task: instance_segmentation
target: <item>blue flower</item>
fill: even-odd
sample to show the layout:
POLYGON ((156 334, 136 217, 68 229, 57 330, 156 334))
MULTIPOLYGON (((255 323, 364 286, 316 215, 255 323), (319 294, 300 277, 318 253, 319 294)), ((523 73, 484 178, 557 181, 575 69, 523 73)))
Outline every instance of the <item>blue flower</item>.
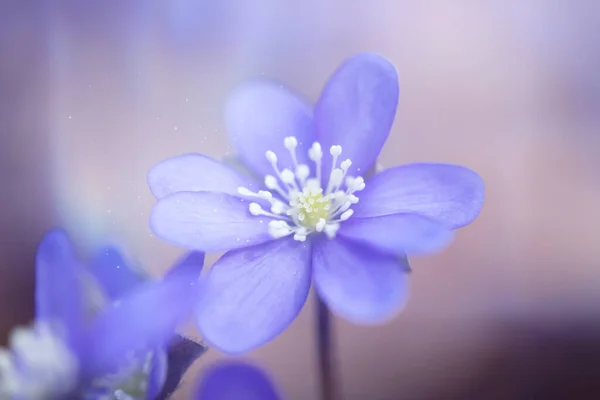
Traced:
POLYGON ((36 317, 32 328, 16 328, 10 336, 11 350, 0 350, 0 398, 26 400, 41 399, 110 399, 114 395, 153 399, 160 391, 166 375, 165 348, 178 324, 191 313, 191 308, 184 307, 197 292, 192 271, 203 265, 203 254, 191 253, 175 266, 171 274, 162 281, 141 282, 142 277, 131 270, 124 262, 112 263, 119 254, 112 249, 105 250, 106 259, 96 258, 86 270, 76 257, 71 243, 64 231, 54 230, 45 235, 39 246, 36 259, 36 317), (109 295, 110 303, 104 305, 101 291, 109 295), (97 277, 101 287, 96 288, 91 276, 97 277))
POLYGON ((249 364, 238 362, 223 362, 211 366, 206 372, 192 395, 193 400, 280 400, 281 398, 274 386, 264 372, 257 367, 249 364))
POLYGON ((186 154, 163 161, 149 171, 149 186, 158 199, 151 216, 151 227, 158 236, 178 246, 209 252, 227 251, 206 274, 197 314, 198 329, 208 343, 226 353, 243 353, 264 344, 278 335, 294 320, 305 302, 312 281, 319 295, 336 314, 358 323, 377 323, 395 314, 407 299, 407 254, 426 253, 440 250, 451 241, 454 229, 467 225, 478 216, 484 197, 484 185, 478 174, 464 167, 446 164, 422 163, 393 167, 368 177, 387 138, 395 116, 399 91, 396 71, 391 63, 377 54, 358 54, 344 62, 329 80, 314 108, 308 102, 282 85, 261 81, 253 81, 241 86, 233 95, 226 108, 226 121, 231 142, 242 161, 262 182, 201 154, 186 154))

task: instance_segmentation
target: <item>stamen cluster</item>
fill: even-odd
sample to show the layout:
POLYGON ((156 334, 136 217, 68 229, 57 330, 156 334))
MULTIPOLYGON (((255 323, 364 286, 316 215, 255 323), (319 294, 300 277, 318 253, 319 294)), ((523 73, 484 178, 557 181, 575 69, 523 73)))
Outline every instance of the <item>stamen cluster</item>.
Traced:
POLYGON ((265 176, 264 183, 267 190, 253 192, 243 186, 237 189, 242 196, 259 198, 263 204, 269 203, 269 211, 265 210, 261 204, 254 202, 249 204, 250 214, 257 216, 268 216, 276 219, 269 222, 269 232, 275 239, 293 234, 294 240, 305 241, 308 235, 315 232, 323 232, 330 238, 334 238, 342 222, 351 217, 353 213, 351 206, 359 201, 355 193, 365 188, 364 178, 348 176, 348 171, 352 163, 350 159, 344 159, 337 168, 338 159, 342 153, 342 147, 338 145, 331 146, 329 152, 333 159, 331 168, 325 189, 321 186, 322 178, 322 164, 323 154, 321 146, 318 142, 314 142, 308 152, 308 157, 315 165, 313 176, 308 165, 298 163, 296 152, 298 144, 296 137, 291 136, 284 139, 284 147, 290 152, 294 170, 286 169, 280 170, 277 164, 278 160, 277 155, 271 150, 266 151, 266 157, 272 166, 275 174, 265 176))

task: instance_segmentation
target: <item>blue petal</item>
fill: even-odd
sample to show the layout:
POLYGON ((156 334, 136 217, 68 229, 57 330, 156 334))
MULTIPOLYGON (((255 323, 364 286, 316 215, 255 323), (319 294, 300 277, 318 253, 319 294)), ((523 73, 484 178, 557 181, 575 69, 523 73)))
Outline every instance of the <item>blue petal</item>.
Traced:
POLYGON ((352 218, 342 223, 338 234, 342 236, 362 242, 380 251, 392 254, 415 254, 430 253, 440 251, 450 243, 453 237, 453 232, 447 227, 429 218, 413 214, 395 214, 380 217, 368 218, 352 218))
POLYGON ((91 326, 86 339, 87 346, 83 354, 84 373, 88 376, 97 376, 107 372, 114 371, 127 353, 165 347, 172 337, 177 326, 191 316, 199 293, 199 280, 197 272, 201 267, 196 265, 197 257, 186 257, 174 267, 188 273, 174 273, 160 281, 151 281, 139 286, 128 295, 110 307, 98 316, 91 326), (193 262, 194 266, 188 264, 193 262))
POLYGON ((222 362, 222 363, 211 366, 205 373, 201 381, 192 395, 192 399, 197 400, 277 400, 281 399, 272 383, 260 369, 254 366, 248 364, 232 362, 222 362))
POLYGON ((285 136, 295 136, 298 142, 297 155, 299 163, 309 164, 308 157, 308 150, 314 141, 312 119, 312 106, 307 102, 289 89, 278 83, 263 81, 251 81, 240 86, 232 95, 226 106, 225 117, 231 143, 242 160, 261 178, 267 174, 274 174, 272 167, 265 157, 265 152, 269 150, 274 151, 278 157, 280 169, 287 168, 292 168, 292 158, 283 143, 285 136))
POLYGON ((202 287, 202 294, 197 313, 197 320, 201 336, 209 345, 229 354, 239 354, 249 351, 266 343, 281 333, 295 318, 304 304, 307 297, 311 281, 310 266, 310 244, 296 241, 291 238, 284 238, 249 248, 228 252, 210 268, 202 287))
POLYGON ((239 186, 255 191, 260 189, 259 184, 250 178, 235 171, 222 163, 201 154, 185 154, 164 160, 153 167, 148 174, 148 183, 152 192, 156 198, 160 199, 172 193, 188 191, 192 192, 201 191, 218 192, 237 195, 239 186))
POLYGON ((399 311, 406 302, 408 293, 408 277, 405 272, 408 268, 408 260, 404 257, 399 257, 378 252, 364 245, 338 237, 333 240, 322 238, 314 243, 313 260, 313 276, 316 288, 320 296, 334 313, 354 322, 361 323, 377 323, 389 318, 399 311))
POLYGON ((165 383, 167 376, 168 364, 166 351, 161 348, 155 350, 152 356, 151 367, 148 379, 148 387, 146 399, 149 400, 156 400, 158 395, 160 394, 165 383))
POLYGON ((84 314, 84 302, 82 290, 82 283, 83 275, 70 240, 66 233, 61 230, 54 230, 47 233, 42 239, 37 251, 36 260, 36 290, 35 294, 36 306, 36 320, 62 324, 66 330, 68 338, 71 342, 76 340, 82 325, 84 314))
POLYGON ((374 217, 399 213, 412 213, 431 218, 452 228, 458 228, 469 224, 476 218, 480 211, 483 203, 485 190, 483 181, 479 175, 470 169, 456 165, 427 163, 419 163, 395 167, 385 170, 367 181, 365 189, 358 193, 360 201, 353 208, 357 218, 374 217))
POLYGON ((111 300, 115 300, 146 280, 149 277, 137 270, 132 266, 127 263, 118 249, 113 247, 106 247, 96 253, 89 264, 88 268, 101 286, 104 292, 111 300))
MULTIPOLYGON (((394 66, 383 57, 372 53, 363 53, 352 57, 344 62, 330 78, 315 107, 314 118, 317 138, 326 153, 332 145, 342 145, 341 160, 348 158, 353 162, 349 170, 350 175, 364 175, 377 158, 387 138, 395 117, 399 94, 398 79, 394 66)), ((323 158, 323 171, 329 171, 331 167, 331 157, 327 156, 323 158)))
POLYGON ((273 218, 253 216, 248 211, 249 202, 245 200, 222 193, 202 192, 180 192, 165 197, 156 204, 152 212, 150 219, 151 228, 157 236, 177 246, 208 252, 215 252, 246 247, 274 239, 268 232, 268 222, 273 218))

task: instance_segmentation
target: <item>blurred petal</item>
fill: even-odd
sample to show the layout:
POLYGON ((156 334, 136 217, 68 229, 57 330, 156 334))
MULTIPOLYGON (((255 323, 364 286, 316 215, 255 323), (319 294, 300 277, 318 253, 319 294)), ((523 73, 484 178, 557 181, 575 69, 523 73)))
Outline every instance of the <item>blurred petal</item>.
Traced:
POLYGON ((308 102, 292 91, 279 83, 258 80, 245 83, 238 88, 232 95, 226 106, 225 117, 231 143, 242 160, 260 177, 274 173, 272 167, 265 157, 265 152, 269 150, 274 151, 278 157, 280 169, 293 167, 292 160, 289 151, 285 149, 283 142, 286 136, 295 136, 298 142, 297 155, 299 163, 308 164, 308 150, 314 141, 312 121, 312 107, 308 102))
POLYGON ((192 395, 192 400, 276 400, 281 399, 274 386, 264 372, 258 368, 248 364, 232 362, 225 362, 210 367, 205 373, 196 390, 192 395))
POLYGON ((94 256, 89 264, 88 268, 99 283, 105 294, 112 300, 114 300, 124 295, 136 286, 148 279, 142 272, 137 270, 126 262, 119 250, 113 247, 107 247, 102 249, 94 256))
POLYGON ((177 246, 208 252, 215 252, 246 247, 274 239, 268 232, 268 222, 273 218, 253 216, 248 210, 249 202, 245 200, 222 193, 204 192, 180 192, 168 196, 159 201, 154 207, 150 219, 151 228, 157 236, 177 246))
POLYGON ((182 280, 187 277, 192 279, 199 278, 203 269, 205 260, 205 253, 198 251, 192 251, 187 253, 178 261, 174 265, 165 275, 165 279, 177 279, 183 275, 182 280))
POLYGON ((449 228, 431 219, 413 214, 394 214, 380 217, 368 218, 352 218, 342 223, 338 234, 345 237, 359 241, 385 253, 396 254, 410 254, 429 253, 439 251, 451 242, 454 234, 449 228))
POLYGON ((200 191, 217 192, 237 195, 238 187, 243 187, 256 191, 260 189, 259 184, 252 179, 237 172, 222 163, 201 154, 185 154, 164 160, 153 167, 148 174, 148 183, 153 194, 159 199, 176 192, 195 192, 200 191))
POLYGON ((83 354, 84 365, 86 376, 97 376, 103 373, 116 370, 126 354, 156 348, 164 348, 171 339, 177 326, 191 316, 199 294, 199 280, 194 268, 189 267, 188 263, 198 261, 193 257, 184 257, 175 268, 189 273, 174 273, 161 281, 150 281, 139 286, 128 295, 99 315, 91 326, 86 339, 87 346, 83 354))
POLYGON ((216 347, 223 352, 233 354, 244 353, 268 342, 285 330, 298 314, 306 300, 311 282, 310 263, 310 245, 288 237, 249 248, 230 252, 226 254, 211 267, 203 284, 200 304, 198 308, 197 321, 202 338, 212 347, 216 347))
POLYGON ((207 351, 208 348, 199 343, 185 337, 176 334, 169 345, 168 356, 168 370, 165 383, 158 399, 167 399, 175 392, 185 373, 195 360, 207 351))
POLYGON ((412 213, 431 218, 454 229, 464 226, 472 222, 478 215, 483 203, 485 190, 483 181, 477 173, 467 168, 449 164, 417 163, 390 168, 383 171, 367 181, 365 189, 358 193, 360 201, 353 208, 357 218, 374 217, 399 213, 412 213))
POLYGON ((338 237, 333 240, 323 238, 314 244, 313 259, 313 278, 319 295, 334 313, 356 323, 376 323, 389 318, 399 311, 406 302, 408 293, 408 277, 405 271, 409 268, 407 259, 381 253, 361 244, 338 237))
MULTIPOLYGON (((341 160, 348 158, 352 160, 349 175, 364 175, 375 161, 385 143, 394 120, 399 96, 398 77, 394 66, 386 59, 379 55, 371 53, 363 53, 352 57, 345 61, 330 78, 315 107, 314 116, 317 138, 326 153, 332 145, 341 145, 342 151, 341 160)), ((332 158, 327 156, 323 158, 323 171, 330 171, 332 158)))
POLYGON ((164 385, 167 377, 168 364, 166 352, 162 348, 158 348, 152 355, 151 367, 148 379, 148 386, 146 400, 156 400, 164 385))
POLYGON ((36 319, 40 321, 63 324, 68 336, 71 341, 77 338, 85 312, 84 308, 85 302, 83 298, 81 269, 70 240, 66 233, 61 230, 52 230, 43 237, 37 250, 36 259, 36 290, 35 294, 36 306, 36 319))

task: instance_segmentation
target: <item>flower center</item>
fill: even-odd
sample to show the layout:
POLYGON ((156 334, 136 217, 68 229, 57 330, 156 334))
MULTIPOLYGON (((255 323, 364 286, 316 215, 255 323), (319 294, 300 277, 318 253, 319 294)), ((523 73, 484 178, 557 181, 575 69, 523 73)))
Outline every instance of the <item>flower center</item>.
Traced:
POLYGON ((343 160, 337 167, 338 159, 342 152, 341 145, 332 145, 329 152, 333 159, 326 188, 321 188, 323 152, 319 143, 315 141, 307 154, 314 163, 314 176, 309 165, 298 163, 296 155, 297 139, 291 136, 284 139, 284 146, 290 153, 295 171, 287 169, 280 170, 277 164, 278 159, 276 154, 270 150, 266 152, 266 158, 272 165, 275 175, 265 175, 264 182, 267 189, 256 193, 242 187, 237 189, 240 194, 247 197, 259 198, 262 204, 255 202, 249 204, 250 214, 258 216, 268 216, 276 219, 269 222, 269 233, 277 239, 292 234, 295 240, 304 241, 309 234, 316 232, 323 232, 330 238, 334 238, 341 223, 349 218, 354 213, 350 207, 359 201, 355 193, 365 188, 364 178, 348 176, 347 172, 352 163, 350 159, 343 160), (271 209, 267 211, 262 207, 267 205, 271 209))
POLYGON ((77 385, 79 367, 77 358, 66 345, 48 325, 39 324, 30 328, 17 328, 11 333, 10 342, 11 350, 0 349, 0 398, 17 398, 30 399, 62 397, 70 393, 77 385))

